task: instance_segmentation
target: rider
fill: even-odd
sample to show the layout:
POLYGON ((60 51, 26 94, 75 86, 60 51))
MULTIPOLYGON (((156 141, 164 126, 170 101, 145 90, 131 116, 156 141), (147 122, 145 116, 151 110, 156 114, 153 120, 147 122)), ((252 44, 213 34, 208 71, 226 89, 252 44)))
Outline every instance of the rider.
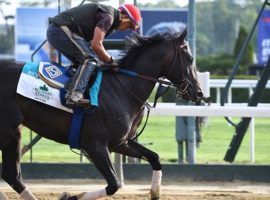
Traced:
POLYGON ((138 8, 131 4, 126 4, 120 5, 118 9, 114 9, 113 7, 96 3, 88 3, 72 8, 53 17, 47 31, 47 38, 50 45, 59 51, 65 56, 72 61, 73 64, 78 65, 76 72, 67 86, 66 104, 68 107, 81 106, 89 106, 89 99, 84 99, 83 94, 89 81, 90 77, 98 66, 98 59, 112 66, 117 65, 112 57, 108 54, 103 45, 104 38, 116 30, 125 30, 129 29, 136 30, 139 28, 141 21, 141 14, 138 8))

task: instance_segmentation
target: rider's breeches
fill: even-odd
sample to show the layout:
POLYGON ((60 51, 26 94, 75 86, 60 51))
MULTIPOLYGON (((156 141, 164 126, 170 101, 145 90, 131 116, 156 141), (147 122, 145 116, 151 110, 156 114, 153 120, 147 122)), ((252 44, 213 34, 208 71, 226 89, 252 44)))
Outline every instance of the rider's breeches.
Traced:
POLYGON ((70 31, 69 27, 63 26, 60 27, 52 23, 47 30, 47 37, 49 44, 58 50, 66 57, 71 60, 74 64, 79 65, 75 75, 72 80, 68 88, 79 91, 84 92, 87 85, 90 77, 92 73, 97 67, 97 56, 91 48, 89 44, 85 39, 74 33, 70 31))

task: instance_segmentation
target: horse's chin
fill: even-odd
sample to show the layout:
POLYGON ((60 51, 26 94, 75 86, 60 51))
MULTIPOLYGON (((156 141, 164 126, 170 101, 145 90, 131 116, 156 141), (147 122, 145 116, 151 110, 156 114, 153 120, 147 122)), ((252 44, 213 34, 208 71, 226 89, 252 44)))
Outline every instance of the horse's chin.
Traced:
POLYGON ((196 103, 200 101, 203 96, 203 93, 200 91, 196 91, 198 92, 189 92, 181 96, 183 97, 180 97, 187 101, 190 101, 196 103))

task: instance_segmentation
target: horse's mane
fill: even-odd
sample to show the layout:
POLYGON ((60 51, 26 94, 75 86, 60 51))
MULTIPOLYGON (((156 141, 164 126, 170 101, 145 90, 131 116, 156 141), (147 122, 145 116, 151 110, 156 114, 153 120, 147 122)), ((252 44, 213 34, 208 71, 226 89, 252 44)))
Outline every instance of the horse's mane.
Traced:
POLYGON ((144 50, 154 46, 163 42, 166 40, 171 40, 176 39, 179 35, 179 33, 158 33, 150 37, 144 36, 135 33, 125 40, 125 42, 126 46, 124 51, 122 52, 122 56, 123 56, 119 61, 120 64, 128 65, 133 64, 133 63, 137 58, 144 50))

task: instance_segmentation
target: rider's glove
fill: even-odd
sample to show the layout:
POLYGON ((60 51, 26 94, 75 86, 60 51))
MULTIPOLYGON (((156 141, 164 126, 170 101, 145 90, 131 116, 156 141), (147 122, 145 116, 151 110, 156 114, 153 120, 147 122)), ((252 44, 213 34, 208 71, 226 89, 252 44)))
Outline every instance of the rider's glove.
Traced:
POLYGON ((117 72, 119 68, 119 64, 118 63, 114 61, 113 57, 111 57, 111 61, 107 63, 109 64, 108 65, 112 71, 117 72))

